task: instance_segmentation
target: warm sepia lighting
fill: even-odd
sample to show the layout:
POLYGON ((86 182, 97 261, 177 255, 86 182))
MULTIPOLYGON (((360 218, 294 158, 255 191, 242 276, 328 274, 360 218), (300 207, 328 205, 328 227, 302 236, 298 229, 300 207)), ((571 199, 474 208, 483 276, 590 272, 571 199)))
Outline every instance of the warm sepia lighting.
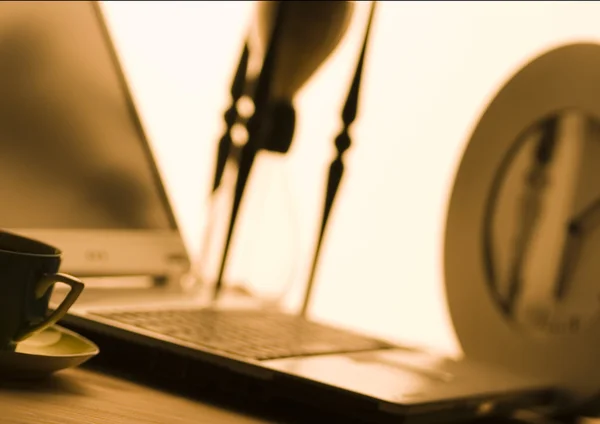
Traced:
MULTIPOLYGON (((592 2, 442 2, 382 2, 373 27, 372 44, 363 79, 360 114, 352 129, 354 144, 346 155, 347 172, 333 211, 315 289, 314 317, 397 339, 458 351, 444 301, 441 255, 445 210, 453 176, 465 141, 488 101, 517 68, 541 51, 564 42, 600 39, 600 4, 592 2)), ((212 176, 216 144, 223 130, 222 113, 229 105, 229 86, 252 12, 253 2, 106 2, 108 19, 187 241, 193 252, 198 252, 205 220, 206 197, 212 176)), ((327 167, 333 157, 333 138, 340 128, 340 110, 353 70, 368 11, 368 2, 358 2, 348 35, 334 54, 297 97, 298 120, 294 143, 286 164, 299 225, 299 270, 288 300, 296 308, 307 274, 319 222, 327 167)), ((277 250, 277 246, 268 245, 257 235, 256 249, 277 250)))

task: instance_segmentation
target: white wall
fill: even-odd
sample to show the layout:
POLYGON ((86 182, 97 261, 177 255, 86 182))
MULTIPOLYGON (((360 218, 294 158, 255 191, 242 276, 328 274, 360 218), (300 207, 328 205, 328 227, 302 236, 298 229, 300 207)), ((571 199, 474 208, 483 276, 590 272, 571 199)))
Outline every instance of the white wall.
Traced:
MULTIPOLYGON (((465 142, 480 113, 503 81, 523 63, 550 46, 576 40, 599 39, 600 4, 593 2, 442 2, 382 2, 376 19, 362 93, 361 116, 353 132, 355 144, 347 156, 348 169, 323 254, 313 312, 319 318, 370 331, 396 339, 457 351, 457 345, 447 316, 442 285, 441 245, 445 209, 452 178, 465 142)), ((111 27, 190 248, 197 252, 205 217, 204 204, 213 167, 214 145, 222 130, 221 114, 228 105, 227 92, 253 6, 252 2, 170 2, 109 2, 106 7, 111 27)), ((298 96, 299 123, 293 149, 286 166, 299 221, 300 262, 295 287, 299 291, 305 279, 321 209, 325 172, 332 155, 332 139, 339 128, 339 113, 363 32, 368 2, 358 2, 354 22, 346 39, 329 62, 298 96)))

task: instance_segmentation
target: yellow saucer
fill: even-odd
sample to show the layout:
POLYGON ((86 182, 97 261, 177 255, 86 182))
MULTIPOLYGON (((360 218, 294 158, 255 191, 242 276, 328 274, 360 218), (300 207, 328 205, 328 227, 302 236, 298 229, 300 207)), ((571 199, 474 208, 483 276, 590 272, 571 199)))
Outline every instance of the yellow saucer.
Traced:
POLYGON ((60 370, 80 365, 99 353, 99 348, 92 342, 76 333, 56 325, 32 336, 17 345, 16 351, 0 351, 0 379, 8 378, 13 379, 28 379, 44 377, 60 370))

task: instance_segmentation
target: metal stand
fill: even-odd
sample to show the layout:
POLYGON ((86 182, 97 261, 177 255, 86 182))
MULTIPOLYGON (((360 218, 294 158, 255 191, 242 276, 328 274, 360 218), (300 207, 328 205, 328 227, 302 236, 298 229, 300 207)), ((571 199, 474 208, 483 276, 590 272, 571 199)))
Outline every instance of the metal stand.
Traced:
POLYGON ((344 171, 343 155, 350 148, 352 141, 349 132, 350 127, 356 118, 358 108, 360 87, 364 62, 372 24, 377 2, 373 0, 371 7, 362 47, 355 73, 342 114, 342 118, 343 128, 335 140, 335 146, 337 150, 337 154, 330 167, 326 191, 320 232, 314 254, 310 273, 306 288, 304 299, 300 315, 305 316, 311 300, 315 277, 325 232, 332 208, 344 171))

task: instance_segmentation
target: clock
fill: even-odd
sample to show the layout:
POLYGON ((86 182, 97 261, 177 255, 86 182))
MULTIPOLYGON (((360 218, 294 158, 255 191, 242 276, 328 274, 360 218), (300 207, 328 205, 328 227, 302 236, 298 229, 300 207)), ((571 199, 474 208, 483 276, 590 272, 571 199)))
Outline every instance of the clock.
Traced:
POLYGON ((560 389, 564 396, 561 412, 600 410, 600 335, 600 44, 579 43, 554 47, 523 66, 503 85, 484 111, 470 136, 456 174, 447 212, 444 245, 444 281, 449 311, 455 331, 466 357, 530 377, 533 381, 560 389))
POLYGON ((498 168, 487 202, 483 246, 487 271, 487 283, 503 313, 523 331, 530 332, 532 336, 552 336, 585 331, 591 323, 600 319, 600 173, 600 120, 580 110, 566 109, 543 117, 519 134, 498 168))

